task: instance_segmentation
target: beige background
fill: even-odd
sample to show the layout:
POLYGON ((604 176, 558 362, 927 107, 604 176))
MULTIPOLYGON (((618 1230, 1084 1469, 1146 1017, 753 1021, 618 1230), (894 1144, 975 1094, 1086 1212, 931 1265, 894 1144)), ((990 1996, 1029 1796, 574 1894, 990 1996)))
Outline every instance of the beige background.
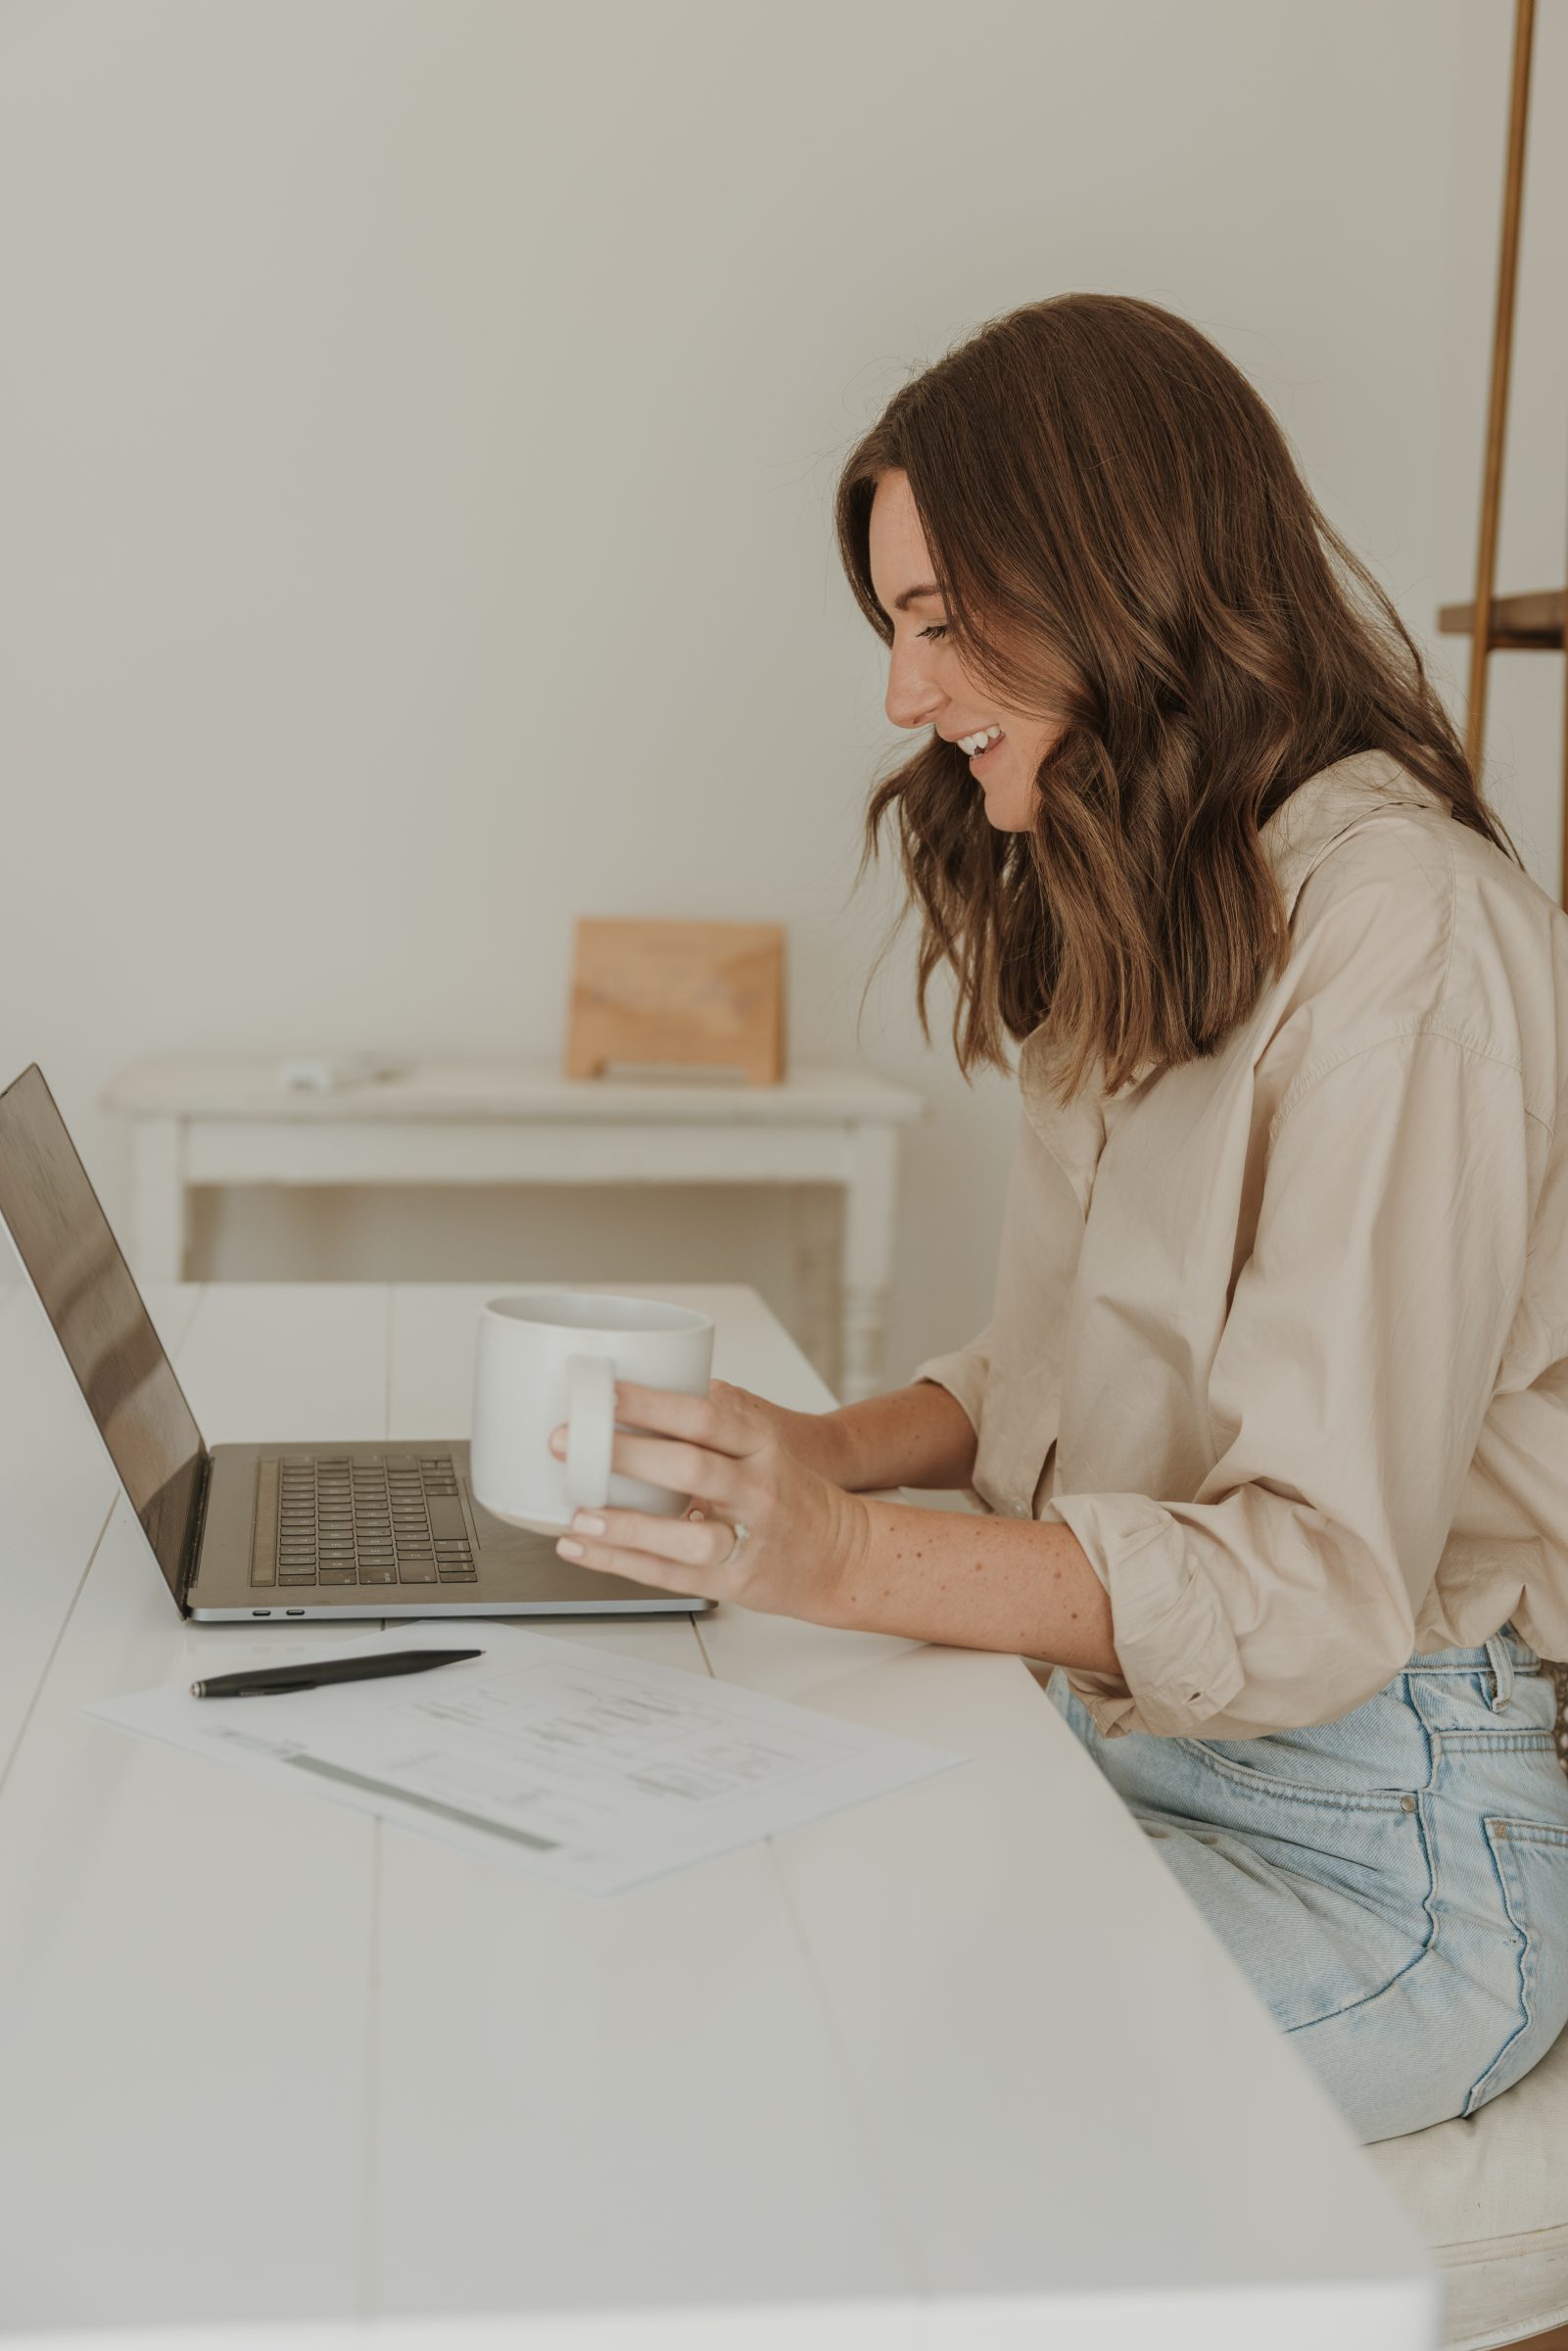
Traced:
MULTIPOLYGON (((1431 637, 1436 605, 1470 590, 1512 12, 1501 0, 803 0, 785 11, 745 0, 7 0, 0 16, 0 726, 5 797, 0 1080, 40 1060, 115 1218, 126 1203, 127 1140, 96 1099, 114 1068, 147 1052, 356 1048, 553 1058, 561 1051, 573 915, 661 914, 787 922, 794 1058, 866 1065, 924 1089, 936 1113, 908 1142, 888 1379, 985 1321, 1017 1100, 1011 1080, 958 1078, 940 984, 927 1054, 913 1017, 910 932, 855 1014, 897 888, 892 870, 849 899, 867 789, 902 741, 881 715, 885 656, 853 608, 830 540, 829 502, 839 458, 898 383, 991 314, 1068 287, 1134 292, 1189 314, 1235 358, 1277 410, 1326 509, 1384 581, 1460 710, 1464 646, 1431 637)), ((793 1320, 788 1213, 780 1194, 236 1194, 201 1205, 193 1270, 222 1275, 750 1279, 793 1320)), ((1568 0, 1543 0, 1502 587, 1559 583, 1567 543, 1568 0)), ((1491 788, 1534 873, 1555 892, 1562 662, 1515 654, 1496 669, 1491 788)))

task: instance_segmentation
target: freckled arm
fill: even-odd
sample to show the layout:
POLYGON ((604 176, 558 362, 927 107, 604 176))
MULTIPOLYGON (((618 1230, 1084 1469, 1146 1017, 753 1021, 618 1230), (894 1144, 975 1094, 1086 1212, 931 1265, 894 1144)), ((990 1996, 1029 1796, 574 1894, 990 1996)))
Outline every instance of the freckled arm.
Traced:
POLYGON ((934 1511, 857 1497, 864 1530, 837 1583, 831 1622, 946 1645, 1006 1652, 1119 1677, 1109 1597, 1075 1535, 1064 1524, 934 1511))

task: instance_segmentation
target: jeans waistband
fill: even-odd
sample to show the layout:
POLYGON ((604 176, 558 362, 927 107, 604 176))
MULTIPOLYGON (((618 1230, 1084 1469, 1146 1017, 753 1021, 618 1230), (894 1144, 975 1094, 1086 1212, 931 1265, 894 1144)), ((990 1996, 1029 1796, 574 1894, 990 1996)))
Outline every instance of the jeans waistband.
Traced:
POLYGON ((1480 1647, 1412 1655, 1403 1671, 1430 1674, 1468 1674, 1489 1670, 1493 1681, 1492 1709, 1500 1712, 1508 1705, 1515 1677, 1537 1675, 1544 1669, 1539 1655, 1519 1637, 1511 1623, 1505 1623, 1480 1647))

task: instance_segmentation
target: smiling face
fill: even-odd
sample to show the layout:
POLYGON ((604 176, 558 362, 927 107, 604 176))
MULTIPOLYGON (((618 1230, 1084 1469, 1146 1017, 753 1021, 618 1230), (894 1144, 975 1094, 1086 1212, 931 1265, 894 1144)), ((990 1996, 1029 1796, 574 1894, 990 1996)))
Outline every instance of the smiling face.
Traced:
POLYGON ((908 728, 930 726, 951 743, 1001 729, 1001 737, 970 761, 970 771, 980 787, 987 820, 999 831, 1020 832, 1031 829, 1037 797, 1033 778, 1066 730, 1066 722, 1048 722, 1004 710, 968 677, 946 636, 946 618, 907 474, 893 470, 879 477, 869 520, 869 561, 875 593, 894 631, 885 707, 892 724, 908 728))

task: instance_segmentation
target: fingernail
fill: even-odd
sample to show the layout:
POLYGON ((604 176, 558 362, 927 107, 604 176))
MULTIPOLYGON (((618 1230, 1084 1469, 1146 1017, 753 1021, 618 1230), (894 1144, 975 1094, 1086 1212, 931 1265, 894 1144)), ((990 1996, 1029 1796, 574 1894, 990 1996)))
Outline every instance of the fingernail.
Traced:
POLYGON ((575 1559, 583 1557, 584 1546, 567 1538, 561 1538, 556 1547, 559 1553, 569 1558, 575 1559))
POLYGON ((606 1532, 606 1522, 604 1518, 580 1510, 574 1516, 571 1522, 575 1531, 584 1533, 600 1534, 606 1532))

